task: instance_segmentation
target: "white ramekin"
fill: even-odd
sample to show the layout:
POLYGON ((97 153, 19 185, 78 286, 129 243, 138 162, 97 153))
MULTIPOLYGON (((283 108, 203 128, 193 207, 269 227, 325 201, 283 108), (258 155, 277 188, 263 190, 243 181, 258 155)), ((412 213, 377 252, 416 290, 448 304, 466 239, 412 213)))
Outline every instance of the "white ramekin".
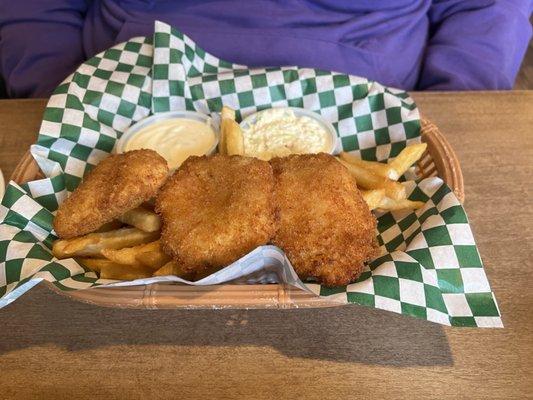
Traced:
MULTIPOLYGON (((332 154, 335 152, 337 143, 337 133, 334 127, 331 123, 327 121, 319 114, 313 111, 306 109, 295 107, 278 107, 281 109, 291 110, 298 117, 302 117, 304 116, 312 119, 318 122, 329 134, 331 138, 331 147, 326 153, 332 154)), ((263 113, 272 109, 266 109, 255 113, 254 113, 244 118, 240 124, 240 127, 244 130, 250 125, 255 123, 258 117, 263 113)))
POLYGON ((209 123, 215 133, 215 142, 206 154, 208 155, 212 154, 216 151, 219 140, 219 130, 212 124, 210 116, 194 111, 171 111, 150 116, 139 121, 131 126, 125 131, 117 142, 114 149, 114 153, 123 153, 129 140, 142 129, 157 122, 170 119, 186 119, 209 123))

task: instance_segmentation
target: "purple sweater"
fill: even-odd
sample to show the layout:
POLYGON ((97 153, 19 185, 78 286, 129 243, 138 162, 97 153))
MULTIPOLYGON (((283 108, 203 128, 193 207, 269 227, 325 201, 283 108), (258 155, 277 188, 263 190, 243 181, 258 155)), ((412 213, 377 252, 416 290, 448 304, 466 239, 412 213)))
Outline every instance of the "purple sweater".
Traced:
POLYGON ((13 97, 48 97, 53 89, 85 60, 106 48, 135 36, 143 36, 152 34, 155 19, 167 22, 188 35, 207 51, 225 60, 251 66, 270 66, 293 65, 337 71, 366 77, 386 85, 407 89, 458 90, 511 89, 531 35, 530 17, 532 9, 532 0, 264 0, 26 0, 22 1, 0 0, 0 73, 5 79, 9 95, 13 97))

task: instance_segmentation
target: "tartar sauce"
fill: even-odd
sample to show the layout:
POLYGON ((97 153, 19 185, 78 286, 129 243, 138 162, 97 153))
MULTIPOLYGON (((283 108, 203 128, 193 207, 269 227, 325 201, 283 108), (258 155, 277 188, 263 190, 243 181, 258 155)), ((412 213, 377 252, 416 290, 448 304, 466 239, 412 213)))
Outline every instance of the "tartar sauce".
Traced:
POLYGON ((306 116, 296 116, 293 110, 286 108, 273 108, 258 113, 256 120, 252 123, 243 127, 244 151, 245 155, 259 158, 264 160, 268 160, 274 157, 281 157, 293 154, 328 152, 331 150, 332 142, 331 136, 324 126, 314 119, 306 116))
POLYGON ((179 118, 174 118, 160 121, 141 129, 128 140, 125 146, 125 151, 140 149, 151 149, 157 152, 167 160, 170 169, 178 168, 189 156, 207 154, 214 145, 216 141, 215 133, 209 124, 191 119, 179 118))

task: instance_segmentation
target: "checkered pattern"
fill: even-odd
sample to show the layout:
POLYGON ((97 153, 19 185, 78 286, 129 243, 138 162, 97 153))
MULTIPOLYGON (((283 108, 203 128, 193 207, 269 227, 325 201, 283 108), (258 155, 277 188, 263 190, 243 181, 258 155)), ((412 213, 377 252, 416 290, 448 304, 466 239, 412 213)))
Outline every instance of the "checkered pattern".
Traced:
POLYGON ((419 141, 420 124, 418 111, 414 103, 405 92, 388 88, 364 78, 317 70, 292 67, 252 69, 222 61, 198 48, 189 38, 167 24, 156 22, 156 32, 154 36, 154 63, 152 88, 153 96, 152 109, 154 113, 173 110, 188 109, 209 114, 219 112, 224 104, 237 110, 237 118, 243 118, 250 114, 266 108, 285 106, 301 107, 316 111, 331 122, 337 130, 340 138, 339 144, 344 150, 358 153, 365 159, 382 161, 395 156, 409 143, 419 141))
MULTIPOLYGON (((77 71, 55 90, 44 113, 37 144, 32 147, 32 153, 43 171, 49 176, 50 161, 57 163, 61 169, 55 172, 63 177, 54 181, 54 190, 49 194, 60 193, 64 196, 60 189, 71 191, 80 183, 82 177, 95 165, 110 153, 121 133, 133 123, 149 115, 151 106, 151 79, 152 53, 151 38, 134 38, 128 42, 118 45, 99 54, 80 66, 77 71)), ((45 202, 52 210, 56 209, 61 197, 54 199, 50 196, 45 202)))
POLYGON ((53 257, 50 251, 52 243, 55 237, 52 231, 53 214, 47 209, 38 203, 22 188, 12 182, 8 186, 0 206, 0 307, 7 305, 42 280, 53 282, 58 287, 65 290, 72 290, 86 288, 99 284, 96 275, 92 272, 86 270, 72 259, 57 262, 53 257))
POLYGON ((417 317, 440 323, 464 326, 500 326, 499 312, 482 265, 465 212, 455 196, 439 178, 429 178, 416 183, 412 181, 407 184, 410 199, 424 201, 426 206, 415 212, 406 211, 385 213, 378 216, 378 238, 382 255, 373 261, 357 282, 342 288, 329 289, 321 287, 320 294, 334 293, 338 299, 346 295, 347 301, 371 306, 417 317))
MULTIPOLYGON (((8 304, 41 280, 49 281, 64 290, 74 290, 103 284, 126 285, 164 281, 183 281, 176 277, 161 277, 129 282, 102 281, 71 259, 58 261, 51 256, 50 247, 55 237, 52 228, 53 213, 64 199, 79 183, 84 174, 111 152, 117 139, 127 127, 150 114, 172 110, 189 109, 215 115, 224 104, 236 109, 238 119, 267 107, 286 106, 304 107, 320 113, 336 127, 339 137, 337 148, 357 154, 368 160, 386 160, 397 155, 407 144, 421 140, 418 109, 407 93, 361 78, 312 69, 301 69, 294 67, 251 69, 220 60, 197 47, 193 41, 168 25, 157 22, 154 37, 134 39, 105 51, 85 63, 55 91, 46 109, 37 144, 32 147, 32 154, 47 177, 21 186, 10 184, 0 206, 0 306, 8 304)), ((464 211, 454 195, 438 177, 406 182, 411 200, 423 200, 426 204, 422 210, 387 213, 378 216, 378 237, 382 254, 370 263, 357 282, 344 287, 330 288, 300 281, 282 251, 272 245, 259 248, 232 265, 198 282, 189 284, 215 284, 237 279, 248 282, 286 282, 338 302, 362 304, 453 326, 501 326, 498 308, 488 282, 464 211)))

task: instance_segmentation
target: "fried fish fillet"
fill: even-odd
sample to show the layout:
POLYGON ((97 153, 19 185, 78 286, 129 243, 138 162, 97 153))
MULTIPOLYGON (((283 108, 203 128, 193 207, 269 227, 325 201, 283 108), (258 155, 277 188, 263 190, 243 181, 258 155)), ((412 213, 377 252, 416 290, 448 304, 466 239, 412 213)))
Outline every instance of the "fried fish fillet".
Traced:
POLYGON ((110 156, 99 163, 85 178, 75 190, 60 206, 54 221, 54 228, 59 238, 69 238, 90 233, 129 210, 138 206, 153 197, 164 182, 168 173, 168 167, 165 159, 152 150, 143 149, 110 156))
POLYGON ((299 276, 303 279, 314 277, 321 283, 327 286, 345 285, 356 279, 363 269, 363 264, 376 254, 376 221, 362 197, 353 178, 344 166, 331 155, 323 154, 295 155, 271 160, 275 179, 275 200, 279 222, 277 233, 272 242, 284 250, 299 276))
POLYGON ((164 250, 176 260, 184 271, 199 273, 229 265, 258 246, 268 243, 275 231, 274 210, 272 202, 273 180, 272 168, 268 162, 240 156, 219 155, 211 156, 191 157, 173 174, 161 189, 156 199, 156 210, 162 217, 162 229, 161 240, 164 250))

